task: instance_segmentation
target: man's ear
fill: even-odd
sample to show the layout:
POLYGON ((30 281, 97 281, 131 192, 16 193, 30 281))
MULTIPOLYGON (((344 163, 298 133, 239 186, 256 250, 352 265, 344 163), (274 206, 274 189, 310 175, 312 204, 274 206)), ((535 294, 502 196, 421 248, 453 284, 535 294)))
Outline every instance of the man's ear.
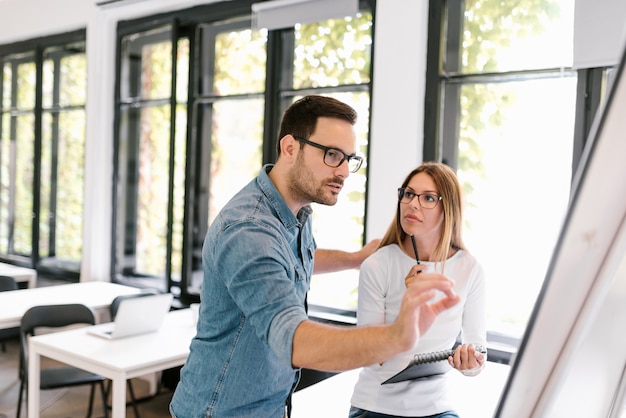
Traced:
POLYGON ((297 155, 298 147, 298 142, 291 134, 287 134, 280 140, 281 154, 287 161, 291 162, 295 161, 297 155))

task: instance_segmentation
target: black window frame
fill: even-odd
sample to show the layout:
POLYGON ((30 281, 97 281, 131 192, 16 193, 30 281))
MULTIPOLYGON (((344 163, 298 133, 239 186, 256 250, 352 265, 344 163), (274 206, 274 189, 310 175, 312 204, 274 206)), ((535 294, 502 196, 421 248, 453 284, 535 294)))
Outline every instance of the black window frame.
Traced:
MULTIPOLYGON (((198 200, 197 193, 205 179, 198 178, 198 167, 202 164, 200 144, 194 138, 199 122, 191 106, 199 99, 193 93, 201 78, 198 52, 199 42, 196 36, 198 26, 209 23, 252 17, 251 6, 259 1, 243 0, 236 2, 226 1, 138 19, 118 22, 117 35, 115 105, 114 120, 113 205, 111 262, 110 266, 112 281, 125 284, 154 287, 149 278, 143 281, 140 276, 128 271, 120 271, 117 254, 120 245, 117 235, 119 228, 116 209, 120 203, 118 186, 120 179, 118 175, 121 163, 118 158, 120 147, 120 117, 122 72, 121 43, 125 36, 167 25, 172 27, 172 46, 182 37, 188 37, 190 46, 187 106, 187 133, 184 210, 181 277, 179 281, 172 279, 171 262, 172 249, 171 235, 168 239, 166 276, 167 281, 161 290, 175 293, 183 305, 199 301, 199 295, 188 291, 192 273, 199 263, 202 243, 207 229, 199 226, 203 206, 198 200)), ((296 95, 342 91, 342 88, 317 88, 294 90, 288 87, 290 69, 285 63, 290 61, 288 54, 293 54, 293 28, 268 30, 265 91, 263 93, 265 114, 263 132, 262 164, 272 163, 276 159, 275 139, 278 133, 280 119, 284 111, 296 95)), ((360 0, 360 6, 370 11, 375 21, 376 0, 360 0)), ((173 185, 170 181, 168 216, 168 233, 171 234, 172 190, 173 185)), ((370 80, 367 85, 356 87, 369 92, 371 101, 371 77, 373 72, 370 68, 370 80)), ((175 85, 173 89, 171 104, 173 110, 176 103, 175 85)), ((176 54, 174 50, 172 67, 176 69, 176 54)), ((176 129, 172 120, 171 133, 176 129)), ((367 189, 364 196, 367 202, 367 189)), ((364 221, 364 238, 366 233, 364 221)))
MULTIPOLYGON (((44 108, 43 91, 43 69, 44 61, 52 59, 55 69, 58 69, 59 60, 66 55, 76 53, 86 53, 86 28, 28 40, 0 46, 0 63, 23 61, 32 61, 36 69, 35 94, 35 103, 32 113, 34 117, 33 130, 34 147, 33 160, 33 184, 32 211, 31 254, 18 254, 10 251, 6 254, 0 254, 0 262, 36 269, 38 273, 44 274, 48 277, 62 279, 66 281, 78 281, 80 274, 80 261, 56 260, 56 216, 49 216, 45 219, 40 215, 43 209, 41 196, 43 116, 48 113, 58 117, 60 112, 75 109, 85 109, 85 104, 74 106, 58 106, 60 73, 54 71, 52 108, 44 108), (39 247, 40 235, 40 222, 48 222, 49 233, 48 242, 48 255, 42 255, 39 247), (25 58, 11 58, 21 56, 25 58)), ((58 137, 57 121, 53 121, 52 134, 51 176, 48 180, 50 184, 50 205, 46 210, 51 214, 55 214, 57 206, 57 182, 56 169, 58 137)), ((0 116, 7 113, 12 117, 22 113, 17 108, 4 109, 0 108, 0 116)), ((10 193, 9 211, 14 210, 14 193, 10 193)), ((4 94, 2 82, 0 84, 0 98, 4 94)), ((0 133, 4 121, 0 118, 0 133)))

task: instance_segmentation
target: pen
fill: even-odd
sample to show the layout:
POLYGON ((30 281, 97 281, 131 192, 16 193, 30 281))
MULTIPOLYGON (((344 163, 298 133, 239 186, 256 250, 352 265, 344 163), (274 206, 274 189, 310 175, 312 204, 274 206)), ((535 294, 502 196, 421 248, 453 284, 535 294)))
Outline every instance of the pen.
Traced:
POLYGON ((414 251, 415 255, 415 257, 417 264, 420 264, 420 262, 416 245, 415 239, 413 235, 412 234, 410 235, 414 251))

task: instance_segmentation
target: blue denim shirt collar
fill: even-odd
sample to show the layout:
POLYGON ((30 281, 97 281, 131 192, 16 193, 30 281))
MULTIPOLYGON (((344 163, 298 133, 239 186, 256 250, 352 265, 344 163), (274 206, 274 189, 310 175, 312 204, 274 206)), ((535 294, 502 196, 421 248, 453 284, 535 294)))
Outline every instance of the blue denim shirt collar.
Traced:
POLYGON ((299 212, 297 218, 293 215, 293 213, 269 177, 269 173, 274 165, 272 164, 268 164, 263 167, 257 179, 259 187, 271 203, 273 206, 280 220, 287 229, 290 229, 301 224, 305 224, 308 218, 312 213, 312 209, 310 205, 304 206, 299 212))

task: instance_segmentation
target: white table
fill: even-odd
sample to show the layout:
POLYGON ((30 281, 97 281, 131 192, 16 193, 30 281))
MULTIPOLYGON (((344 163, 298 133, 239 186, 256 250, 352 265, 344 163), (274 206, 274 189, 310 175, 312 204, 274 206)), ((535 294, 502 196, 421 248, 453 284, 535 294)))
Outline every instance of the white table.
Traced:
POLYGON ((108 282, 94 281, 50 286, 37 288, 0 292, 0 329, 19 327, 23 314, 31 307, 39 305, 81 303, 95 310, 107 308, 115 297, 121 295, 138 293, 142 290, 137 288, 108 282))
POLYGON ((28 288, 36 288, 37 274, 36 270, 28 268, 17 266, 11 264, 5 263, 0 263, 0 276, 10 276, 14 278, 18 283, 22 282, 26 282, 28 288))
POLYGON ((158 332, 115 340, 109 340, 88 334, 86 327, 36 336, 30 339, 28 402, 28 418, 34 418, 39 416, 40 361, 43 356, 95 373, 100 374, 112 380, 112 418, 124 418, 126 411, 126 380, 132 378, 159 371, 184 364, 188 355, 190 343, 196 332, 195 322, 190 308, 169 312, 158 332))

